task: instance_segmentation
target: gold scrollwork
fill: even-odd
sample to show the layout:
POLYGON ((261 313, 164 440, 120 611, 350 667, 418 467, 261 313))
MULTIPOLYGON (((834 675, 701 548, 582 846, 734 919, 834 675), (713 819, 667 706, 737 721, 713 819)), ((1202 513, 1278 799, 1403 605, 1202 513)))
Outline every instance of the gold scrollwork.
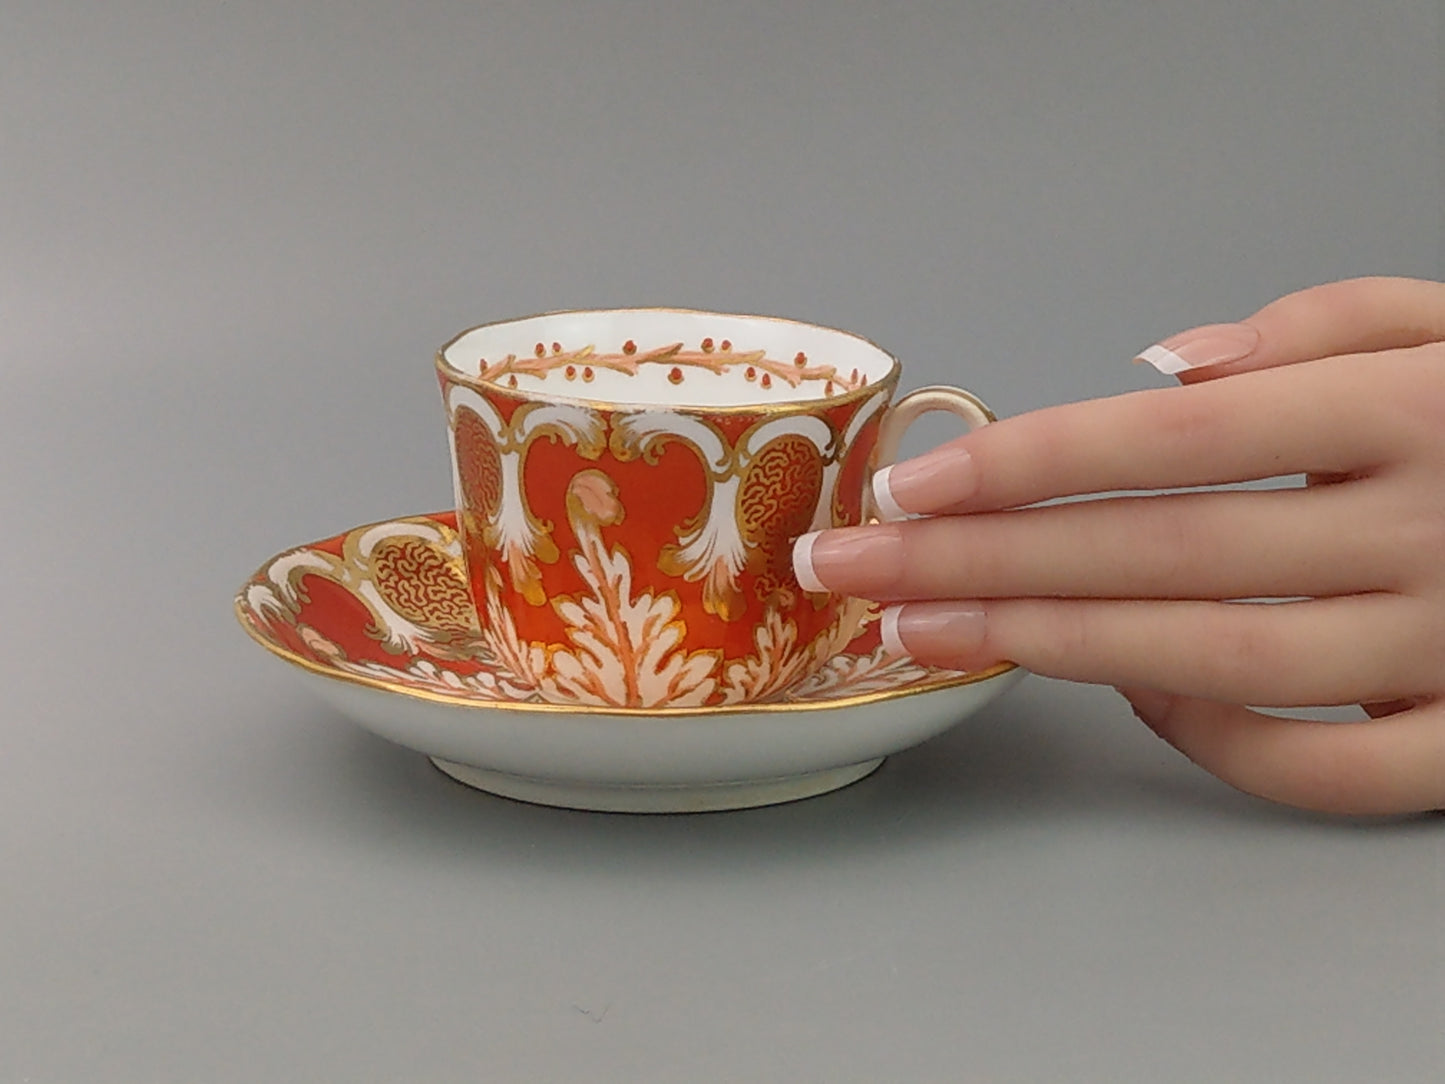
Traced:
POLYGON ((464 575, 458 564, 433 543, 413 536, 384 538, 374 546, 370 560, 370 577, 380 596, 393 611, 416 625, 429 625, 448 635, 470 635, 476 632, 475 610, 464 575))
POLYGON ((763 603, 779 592, 799 590, 792 568, 789 541, 809 530, 824 477, 824 459, 813 443, 801 435, 789 434, 771 440, 752 456, 737 495, 736 513, 743 539, 749 548, 749 566, 757 575, 754 592, 763 603))

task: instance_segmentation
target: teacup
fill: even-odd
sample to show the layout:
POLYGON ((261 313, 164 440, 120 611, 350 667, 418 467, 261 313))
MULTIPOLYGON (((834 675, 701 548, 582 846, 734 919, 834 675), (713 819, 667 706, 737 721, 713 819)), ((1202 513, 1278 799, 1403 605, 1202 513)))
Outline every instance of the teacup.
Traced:
POLYGON ((903 432, 920 413, 941 408, 977 427, 993 417, 978 399, 958 388, 924 388, 891 403, 901 372, 897 359, 866 340, 842 331, 781 319, 670 309, 627 309, 554 313, 472 328, 443 346, 435 357, 450 431, 455 491, 466 569, 486 648, 513 678, 553 702, 646 709, 711 707, 767 701, 818 670, 853 638, 867 604, 800 587, 791 567, 792 542, 810 530, 861 523, 871 515, 871 474, 894 457, 903 432))

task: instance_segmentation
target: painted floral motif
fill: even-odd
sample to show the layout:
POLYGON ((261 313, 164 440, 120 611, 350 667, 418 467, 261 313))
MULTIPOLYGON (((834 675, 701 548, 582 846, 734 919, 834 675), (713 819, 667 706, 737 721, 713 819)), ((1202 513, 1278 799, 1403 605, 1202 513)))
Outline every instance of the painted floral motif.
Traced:
POLYGON ((613 480, 596 469, 579 472, 568 486, 568 519, 580 549, 573 563, 587 591, 554 599, 552 605, 566 629, 570 646, 550 649, 522 638, 509 611, 499 601, 496 578, 491 582, 481 635, 500 669, 511 674, 516 682, 536 688, 548 702, 643 708, 705 706, 718 691, 722 703, 756 702, 777 697, 847 644, 863 614, 862 602, 844 608, 830 628, 807 644, 799 644, 798 628, 773 608, 767 610, 766 623, 755 632, 755 652, 740 662, 727 663, 721 650, 685 650, 686 623, 675 593, 635 590, 632 564, 624 549, 606 544, 601 529, 622 523, 626 515, 613 480))
MULTIPOLYGON (((889 655, 879 643, 864 654, 856 650, 845 650, 834 655, 816 672, 800 682, 790 690, 790 699, 800 702, 822 701, 845 695, 856 695, 910 686, 935 679, 941 673, 950 673, 923 667, 909 658, 889 655)), ((871 619, 876 621, 876 612, 871 619)))
POLYGON ((645 411, 620 414, 613 419, 609 448, 616 460, 654 462, 667 445, 677 443, 693 453, 704 473, 708 487, 700 507, 673 529, 678 541, 662 548, 658 566, 664 574, 702 583, 704 609, 728 622, 740 618, 747 604, 738 585, 744 569, 765 574, 758 597, 765 605, 769 594, 784 588, 799 590, 786 557, 789 550, 787 540, 815 526, 819 510, 828 509, 827 463, 837 457, 837 436, 824 420, 809 414, 765 419, 749 427, 734 443, 704 418, 671 411, 645 411), (766 552, 775 555, 771 564, 765 563, 766 552))
POLYGON ((781 618, 776 610, 769 610, 766 624, 755 632, 755 652, 745 659, 727 666, 722 701, 728 704, 770 701, 793 689, 811 671, 847 647, 856 634, 868 604, 859 600, 849 600, 830 629, 800 649, 796 625, 781 618))
POLYGON ((601 530, 625 515, 609 479, 597 472, 582 472, 571 487, 576 520, 590 536, 586 574, 599 586, 591 595, 555 603, 581 608, 588 631, 566 651, 548 652, 519 638, 502 615, 479 631, 473 614, 461 629, 455 604, 465 586, 455 516, 448 514, 382 523, 282 554, 264 566, 237 596, 237 615, 256 638, 271 649, 320 670, 388 688, 402 688, 467 703, 664 704, 719 702, 821 703, 869 693, 934 688, 969 680, 966 676, 887 656, 879 644, 876 609, 857 602, 835 628, 832 640, 820 636, 815 650, 830 656, 821 669, 798 682, 806 664, 781 665, 792 631, 778 620, 755 632, 753 656, 722 669, 712 652, 683 653, 676 643, 651 634, 668 627, 671 601, 666 595, 633 594, 625 553, 603 541, 601 530), (610 655, 644 642, 652 677, 633 692, 604 676, 610 655), (404 557, 430 587, 396 589, 404 557), (838 644, 860 619, 864 625, 849 643, 838 644))
POLYGON ((702 706, 713 692, 719 656, 711 651, 686 652, 681 646, 687 631, 676 596, 644 592, 634 598, 630 560, 624 550, 606 547, 600 528, 620 523, 625 515, 613 481, 598 470, 577 473, 567 489, 568 516, 581 549, 573 562, 592 595, 558 600, 553 604, 566 626, 573 650, 558 650, 551 657, 552 674, 545 691, 557 693, 552 698, 584 703, 635 707, 702 706))
POLYGON ((547 598, 539 565, 557 562, 559 554, 550 526, 532 512, 522 482, 526 458, 534 443, 543 439, 572 446, 583 459, 596 460, 605 448, 605 422, 595 411, 571 404, 523 403, 506 416, 493 404, 470 389, 455 384, 447 390, 448 405, 453 414, 452 434, 458 507, 464 511, 462 527, 472 563, 489 565, 488 552, 497 553, 514 586, 533 606, 545 605, 547 598))
POLYGON ((700 418, 668 411, 646 411, 620 414, 612 424, 609 448, 615 460, 626 463, 639 459, 654 465, 667 443, 678 443, 693 453, 703 471, 707 486, 700 507, 672 530, 678 541, 662 546, 657 566, 664 574, 703 584, 704 609, 728 622, 740 616, 744 605, 736 582, 747 560, 746 545, 738 530, 733 510, 740 481, 733 467, 734 454, 724 436, 700 418))
POLYGON ((800 351, 789 361, 769 359, 763 351, 735 351, 731 342, 705 337, 694 350, 679 342, 640 352, 631 339, 624 343, 620 352, 600 352, 591 344, 575 349, 566 349, 559 343, 536 343, 531 356, 510 354, 497 361, 477 360, 477 371, 483 380, 515 388, 517 375, 543 379, 560 372, 565 380, 589 383, 600 369, 635 377, 644 365, 667 366, 669 381, 675 385, 684 383, 688 369, 720 374, 742 369, 745 379, 766 389, 777 383, 795 388, 806 382, 818 385, 819 393, 828 396, 865 386, 868 378, 856 369, 844 376, 834 366, 814 364, 800 351))
POLYGON ((545 698, 543 691, 549 666, 548 653, 544 645, 527 642, 519 635, 510 612, 500 602, 500 577, 494 568, 487 571, 487 587, 484 595, 486 602, 479 633, 484 648, 480 655, 492 663, 497 670, 519 686, 527 689, 539 699, 545 698))

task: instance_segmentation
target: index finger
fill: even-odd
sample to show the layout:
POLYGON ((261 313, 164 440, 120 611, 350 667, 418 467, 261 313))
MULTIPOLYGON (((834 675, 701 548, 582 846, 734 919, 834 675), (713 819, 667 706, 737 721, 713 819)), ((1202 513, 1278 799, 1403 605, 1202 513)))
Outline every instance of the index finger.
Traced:
POLYGON ((1400 439, 1379 397, 1366 395, 1376 365, 1390 361, 1392 353, 1327 359, 1304 370, 1271 369, 1241 374, 1231 380, 1155 389, 1042 409, 989 424, 923 455, 878 472, 874 481, 880 506, 922 514, 1008 509, 1057 498, 1119 491, 1164 489, 1227 484, 1302 473, 1349 474, 1365 473, 1398 457, 1400 439))
POLYGON ((1187 383, 1248 371, 1294 364, 1333 356, 1405 348, 1445 340, 1445 283, 1405 278, 1371 277, 1333 282, 1301 290, 1271 302, 1238 324, 1202 326, 1170 336, 1138 356, 1187 383))

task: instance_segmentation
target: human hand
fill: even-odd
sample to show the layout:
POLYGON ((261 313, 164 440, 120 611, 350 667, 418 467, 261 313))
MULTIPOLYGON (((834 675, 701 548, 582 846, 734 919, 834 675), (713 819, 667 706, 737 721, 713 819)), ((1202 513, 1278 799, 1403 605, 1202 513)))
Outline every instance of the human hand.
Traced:
POLYGON ((929 664, 973 670, 1007 658, 1040 675, 1117 686, 1146 724, 1202 767, 1244 791, 1300 807, 1347 813, 1401 813, 1445 808, 1445 284, 1401 279, 1361 279, 1315 287, 1274 302, 1240 325, 1214 325, 1175 336, 1140 357, 1179 375, 1182 385, 1044 409, 996 422, 877 475, 879 506, 926 517, 822 532, 799 539, 793 559, 804 586, 885 601, 885 642, 929 664), (1281 718, 1247 708, 1357 704, 1375 718, 1350 724, 1281 718), (1165 491, 1302 475, 1309 484, 1265 490, 1165 491))

